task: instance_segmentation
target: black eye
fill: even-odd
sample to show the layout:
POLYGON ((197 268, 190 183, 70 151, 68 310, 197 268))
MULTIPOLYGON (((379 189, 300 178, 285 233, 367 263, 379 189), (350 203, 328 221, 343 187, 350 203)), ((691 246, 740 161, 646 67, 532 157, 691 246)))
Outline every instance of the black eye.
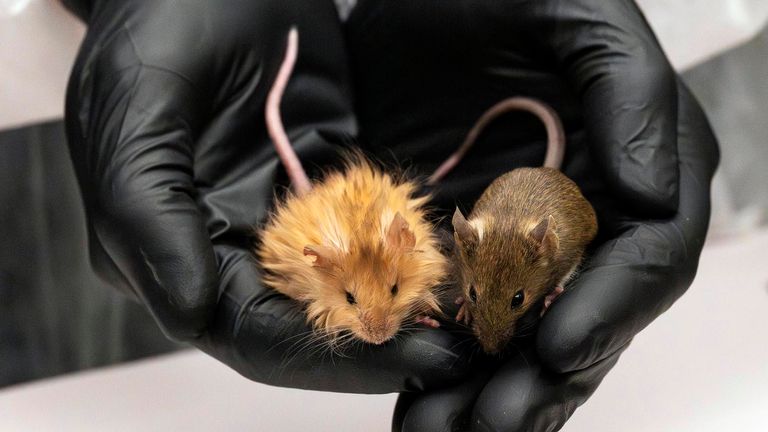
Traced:
POLYGON ((476 303, 477 301, 477 294, 475 289, 473 285, 470 289, 469 293, 470 299, 473 303, 476 303))
POLYGON ((522 291, 518 291, 513 297, 511 303, 512 310, 513 309, 518 307, 523 303, 524 299, 524 294, 522 291))
POLYGON ((349 304, 352 305, 356 304, 356 300, 354 296, 349 292, 346 292, 346 299, 349 304))
POLYGON ((398 285, 396 284, 394 284, 391 289, 391 293, 394 297, 398 292, 398 285))

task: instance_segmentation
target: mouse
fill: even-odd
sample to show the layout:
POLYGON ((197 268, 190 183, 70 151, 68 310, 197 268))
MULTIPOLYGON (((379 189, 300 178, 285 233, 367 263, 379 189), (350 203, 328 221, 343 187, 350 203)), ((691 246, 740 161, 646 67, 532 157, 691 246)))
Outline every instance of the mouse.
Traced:
POLYGON ((485 112, 475 124, 458 150, 441 165, 429 179, 429 184, 435 184, 449 172, 472 146, 484 128, 500 115, 513 110, 524 110, 536 115, 544 124, 547 131, 547 152, 543 166, 517 168, 498 177, 486 188, 466 218, 457 206, 452 219, 459 284, 462 292, 455 302, 460 306, 456 320, 469 325, 485 353, 494 354, 501 352, 512 338, 531 327, 529 317, 533 308, 541 307, 540 317, 563 291, 565 285, 578 269, 587 246, 597 234, 597 219, 593 208, 575 183, 560 171, 565 150, 565 132, 559 117, 551 107, 537 100, 524 97, 513 97, 501 101, 485 112))
POLYGON ((298 55, 298 30, 293 26, 289 33, 285 55, 266 100, 265 119, 268 132, 293 188, 276 202, 263 227, 257 230, 258 243, 255 254, 267 286, 301 303, 308 321, 314 330, 332 339, 357 340, 377 345, 387 342, 407 323, 418 323, 431 327, 439 327, 439 322, 430 316, 442 314, 436 292, 446 279, 448 259, 442 251, 427 212, 428 195, 418 195, 420 187, 416 182, 383 170, 357 150, 346 155, 343 169, 327 172, 320 180, 310 181, 291 145, 280 116, 280 103, 298 55))

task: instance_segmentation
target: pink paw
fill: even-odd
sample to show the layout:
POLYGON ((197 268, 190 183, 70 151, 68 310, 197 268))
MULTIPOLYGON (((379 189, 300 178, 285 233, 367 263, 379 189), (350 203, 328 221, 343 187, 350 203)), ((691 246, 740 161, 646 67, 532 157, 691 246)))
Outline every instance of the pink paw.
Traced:
POLYGON ((466 325, 469 325, 471 322, 471 314, 467 305, 465 301, 464 297, 461 296, 456 299, 455 303, 461 306, 457 314, 456 318, 455 318, 457 322, 462 322, 466 325))
POLYGON ((555 300, 564 292, 564 288, 561 286, 557 286, 552 292, 545 297, 543 307, 540 316, 543 316, 548 309, 555 300))
POLYGON ((419 324, 422 324, 428 327, 434 328, 438 328, 440 327, 440 323, 436 320, 428 316, 424 315, 419 315, 415 317, 415 322, 419 324))

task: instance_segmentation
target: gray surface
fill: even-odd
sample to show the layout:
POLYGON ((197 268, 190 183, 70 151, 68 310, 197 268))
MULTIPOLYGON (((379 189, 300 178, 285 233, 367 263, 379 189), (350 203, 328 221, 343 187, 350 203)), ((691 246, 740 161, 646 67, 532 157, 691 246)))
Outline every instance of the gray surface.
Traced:
POLYGON ((152 320, 142 309, 99 281, 91 271, 87 258, 85 223, 76 183, 67 151, 61 121, 0 132, 0 269, 0 386, 99 365, 107 364, 169 350, 175 347, 162 336, 152 320))
POLYGON ((730 234, 747 231, 758 225, 768 223, 768 168, 768 92, 768 25, 758 35, 748 42, 709 60, 684 73, 684 79, 703 105, 721 145, 722 158, 718 174, 713 224, 719 234, 730 234))

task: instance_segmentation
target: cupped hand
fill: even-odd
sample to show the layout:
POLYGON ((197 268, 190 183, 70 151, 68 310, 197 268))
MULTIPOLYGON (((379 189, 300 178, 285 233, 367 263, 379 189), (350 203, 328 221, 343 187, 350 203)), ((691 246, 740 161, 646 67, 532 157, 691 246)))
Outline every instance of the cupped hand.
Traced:
MULTIPOLYGON (((693 280, 709 219, 709 184, 719 158, 716 140, 698 104, 675 75, 639 9, 631 0, 515 1, 480 0, 387 2, 362 0, 351 15, 345 30, 350 52, 361 141, 385 159, 390 153, 415 165, 417 171, 427 175, 458 146, 475 120, 491 105, 509 96, 533 96, 551 105, 561 115, 568 135, 564 172, 578 183, 598 214, 600 231, 578 276, 544 316, 534 340, 523 341, 507 357, 457 387, 401 397, 396 413, 394 429, 403 431, 462 430, 503 431, 558 431, 578 406, 591 395, 635 335, 679 299, 693 280)), ((510 113, 490 126, 463 160, 435 191, 436 204, 446 217, 458 203, 466 211, 492 179, 515 167, 542 164, 546 139, 540 121, 526 113, 510 113)))
POLYGON ((464 371, 466 360, 450 348, 456 343, 449 333, 437 330, 416 331, 385 347, 366 346, 344 356, 333 355, 307 326, 299 304, 263 286, 251 255, 253 227, 264 220, 272 204, 276 186, 286 186, 287 180, 266 134, 263 109, 267 92, 282 60, 289 28, 296 24, 300 34, 299 61, 282 102, 284 122, 300 157, 316 176, 321 166, 336 158, 338 145, 356 132, 344 44, 336 12, 331 0, 174 0, 71 1, 70 6, 86 20, 89 28, 70 78, 66 104, 66 125, 71 155, 85 204, 88 223, 90 255, 98 275, 143 303, 169 337, 194 344, 253 380, 276 385, 325 390, 374 393, 424 389, 456 380, 464 371))

